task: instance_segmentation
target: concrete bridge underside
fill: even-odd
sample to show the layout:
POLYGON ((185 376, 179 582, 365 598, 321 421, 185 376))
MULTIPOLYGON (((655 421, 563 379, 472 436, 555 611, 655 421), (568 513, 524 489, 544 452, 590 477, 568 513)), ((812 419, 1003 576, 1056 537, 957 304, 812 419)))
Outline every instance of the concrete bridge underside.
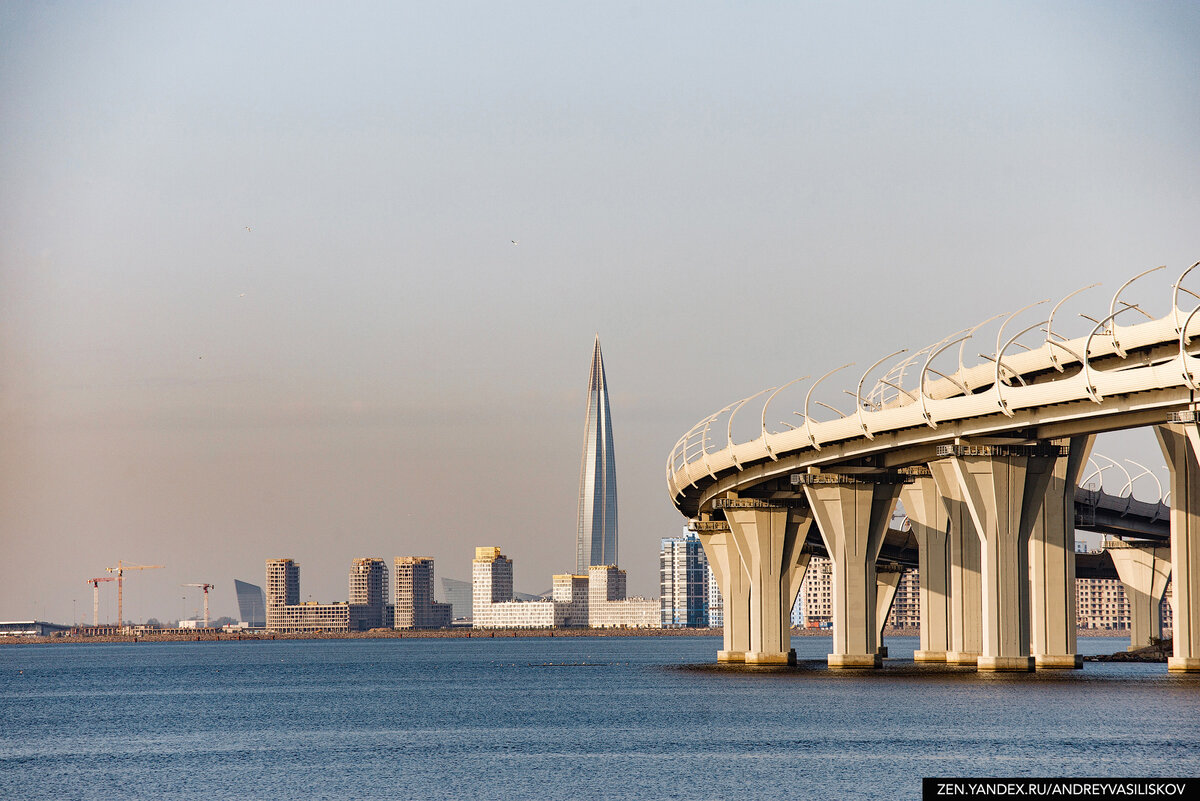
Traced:
POLYGON ((1186 313, 1177 308, 1181 283, 1194 265, 1175 282, 1170 315, 1131 327, 1117 326, 1117 316, 1136 307, 1114 295, 1108 314, 1087 337, 1069 341, 1053 333, 1054 311, 1039 325, 1046 336, 1043 346, 1009 354, 1012 337, 984 362, 970 367, 947 373, 931 367, 935 357, 973 334, 937 342, 885 373, 866 396, 860 379, 855 412, 820 423, 809 415, 810 388, 799 425, 777 432, 767 431, 767 407, 781 388, 773 388, 762 406, 762 436, 747 442, 733 442, 733 419, 749 398, 706 418, 679 440, 667 463, 668 491, 700 537, 725 598, 726 637, 718 659, 768 665, 793 660, 786 619, 812 553, 829 556, 834 576, 832 668, 869 668, 879 665, 879 630, 901 565, 920 567, 921 644, 917 661, 942 661, 998 671, 1078 667, 1074 581, 1077 575, 1117 575, 1125 585, 1134 611, 1134 645, 1161 632, 1157 609, 1168 578, 1174 577, 1174 654, 1167 663, 1171 671, 1200 671, 1200 342, 1190 336, 1200 332, 1200 305, 1186 313), (1170 507, 1078 488, 1096 433, 1152 425, 1170 471, 1170 507), (1076 527, 1120 537, 1127 545, 1097 557, 1074 554, 1076 527), (726 415, 726 447, 710 448, 712 424, 726 415), (887 525, 901 500, 911 525, 907 531, 890 530, 887 525), (905 372, 918 374, 914 388, 903 388, 905 372))

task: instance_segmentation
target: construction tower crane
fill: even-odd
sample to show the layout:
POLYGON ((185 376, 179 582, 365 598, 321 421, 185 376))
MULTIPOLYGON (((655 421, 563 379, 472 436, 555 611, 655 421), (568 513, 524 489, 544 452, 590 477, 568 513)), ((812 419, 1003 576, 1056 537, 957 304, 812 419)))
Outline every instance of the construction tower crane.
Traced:
POLYGON ((181 585, 181 586, 202 588, 204 597, 204 628, 209 628, 209 589, 216 586, 210 583, 190 583, 181 585))
POLYGON ((118 592, 118 628, 124 628, 123 607, 123 577, 124 571, 131 570, 138 570, 163 568, 166 566, 160 565, 124 565, 121 559, 116 567, 107 567, 106 571, 110 573, 115 573, 117 582, 118 592))
POLYGON ((92 585, 94 590, 93 621, 93 626, 98 627, 99 623, 98 611, 99 607, 99 583, 115 581, 115 577, 108 576, 102 577, 87 579, 85 583, 92 585))

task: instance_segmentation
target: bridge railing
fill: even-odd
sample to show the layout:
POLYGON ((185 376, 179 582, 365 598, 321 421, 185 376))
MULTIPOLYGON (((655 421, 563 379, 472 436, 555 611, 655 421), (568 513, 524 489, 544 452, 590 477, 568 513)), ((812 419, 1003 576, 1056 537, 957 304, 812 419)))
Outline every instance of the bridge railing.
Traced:
POLYGON ((671 499, 678 500, 685 490, 747 465, 807 451, 815 463, 823 446, 912 428, 936 428, 943 423, 1000 414, 1012 417, 1018 412, 1086 400, 1102 405, 1106 398, 1175 387, 1200 388, 1200 360, 1193 354, 1200 346, 1191 339, 1200 331, 1200 304, 1186 312, 1178 306, 1181 291, 1200 300, 1200 295, 1181 285, 1200 262, 1183 271, 1172 286, 1172 309, 1166 316, 1123 327, 1117 321, 1134 313, 1150 318, 1141 307, 1120 298, 1134 281, 1163 267, 1141 272, 1117 289, 1103 318, 1080 315, 1093 324, 1088 335, 1069 340, 1055 332, 1055 316, 1067 300, 1092 287, 1083 287, 1057 302, 1047 317, 1004 338, 1004 333, 1018 315, 1048 301, 1041 301, 1005 315, 998 315, 911 353, 900 350, 874 363, 861 377, 853 394, 856 406, 849 414, 812 398, 819 385, 851 364, 828 371, 809 387, 802 410, 796 410, 797 426, 781 422, 783 431, 767 425, 768 409, 779 392, 804 378, 748 396, 699 421, 678 440, 667 459, 666 476, 671 499), (966 347, 981 327, 1001 317, 994 352, 970 367, 965 364, 966 347), (759 436, 743 442, 733 441, 734 418, 754 401, 761 398, 759 436), (822 422, 813 418, 813 403, 838 415, 822 422), (882 371, 864 395, 865 382, 880 366, 897 356, 902 356, 882 371), (1020 340, 1038 330, 1045 336, 1038 347, 1023 345, 1020 340), (956 370, 938 369, 935 360, 948 358, 957 355, 956 370), (1138 351, 1139 359, 1128 360, 1130 351, 1138 351))

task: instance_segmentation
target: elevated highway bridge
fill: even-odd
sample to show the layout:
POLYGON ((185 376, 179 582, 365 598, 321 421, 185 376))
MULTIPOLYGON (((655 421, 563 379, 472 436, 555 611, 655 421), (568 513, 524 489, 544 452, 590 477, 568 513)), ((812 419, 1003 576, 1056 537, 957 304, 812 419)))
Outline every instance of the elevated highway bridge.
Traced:
POLYGON ((1171 311, 1157 320, 1123 297, 1136 280, 1163 268, 1139 274, 1119 288, 1107 306, 1088 317, 1090 333, 1070 340, 1056 331, 1056 315, 1074 293, 1051 307, 1046 317, 1022 328, 1011 323, 1038 303, 1008 315, 998 325, 994 351, 972 366, 964 364, 965 349, 984 324, 959 332, 912 354, 900 350, 873 363, 846 392, 855 399, 849 414, 812 399, 816 388, 849 365, 828 372, 810 384, 792 423, 767 426, 772 402, 795 380, 731 404, 698 422, 679 439, 666 461, 666 483, 672 501, 699 535, 725 600, 725 640, 718 659, 771 665, 792 660, 787 617, 812 553, 825 552, 832 562, 834 635, 829 667, 878 667, 878 630, 892 572, 879 564, 920 566, 922 642, 915 659, 975 665, 983 671, 1081 666, 1075 645, 1075 525, 1123 538, 1128 546, 1109 552, 1134 605, 1134 642, 1153 637, 1166 577, 1174 575, 1174 654, 1167 663, 1171 671, 1200 670, 1200 344, 1200 305, 1179 302, 1200 299, 1184 282, 1200 263, 1185 270, 1171 286, 1171 311), (1152 425, 1170 470, 1169 504, 1152 504, 1077 488, 1097 433, 1152 425), (758 423, 758 436, 735 442, 734 423, 739 414, 758 423), (901 500, 911 529, 889 533, 889 521, 901 500))

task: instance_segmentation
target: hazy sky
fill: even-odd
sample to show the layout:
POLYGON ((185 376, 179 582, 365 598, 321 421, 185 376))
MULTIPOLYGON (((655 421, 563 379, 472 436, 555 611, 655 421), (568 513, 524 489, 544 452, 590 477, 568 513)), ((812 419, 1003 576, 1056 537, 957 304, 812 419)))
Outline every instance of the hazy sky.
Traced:
MULTIPOLYGON (((518 588, 539 591, 573 565, 577 487, 591 340, 600 333, 612 399, 620 505, 620 551, 633 591, 657 596, 657 542, 684 524, 666 497, 663 465, 673 442, 700 417, 753 391, 852 361, 864 367, 895 348, 919 347, 992 314, 1102 280, 1076 310, 1106 309, 1113 290, 1140 269, 1168 264, 1131 293, 1157 315, 1166 312, 1171 281, 1200 255, 1200 8, 1192 3, 603 3, 3 3, 0 14, 0 618, 90 619, 91 591, 83 582, 119 560, 168 565, 128 580, 126 617, 174 619, 200 607, 187 582, 214 582, 213 615, 236 615, 232 578, 261 582, 266 557, 299 559, 303 598, 343 600, 352 557, 433 555, 438 575, 468 579, 473 547, 497 544, 514 560, 518 588)), ((1130 455, 1162 463, 1145 431, 1130 455)), ((103 588, 105 618, 115 618, 114 592, 103 588)))

